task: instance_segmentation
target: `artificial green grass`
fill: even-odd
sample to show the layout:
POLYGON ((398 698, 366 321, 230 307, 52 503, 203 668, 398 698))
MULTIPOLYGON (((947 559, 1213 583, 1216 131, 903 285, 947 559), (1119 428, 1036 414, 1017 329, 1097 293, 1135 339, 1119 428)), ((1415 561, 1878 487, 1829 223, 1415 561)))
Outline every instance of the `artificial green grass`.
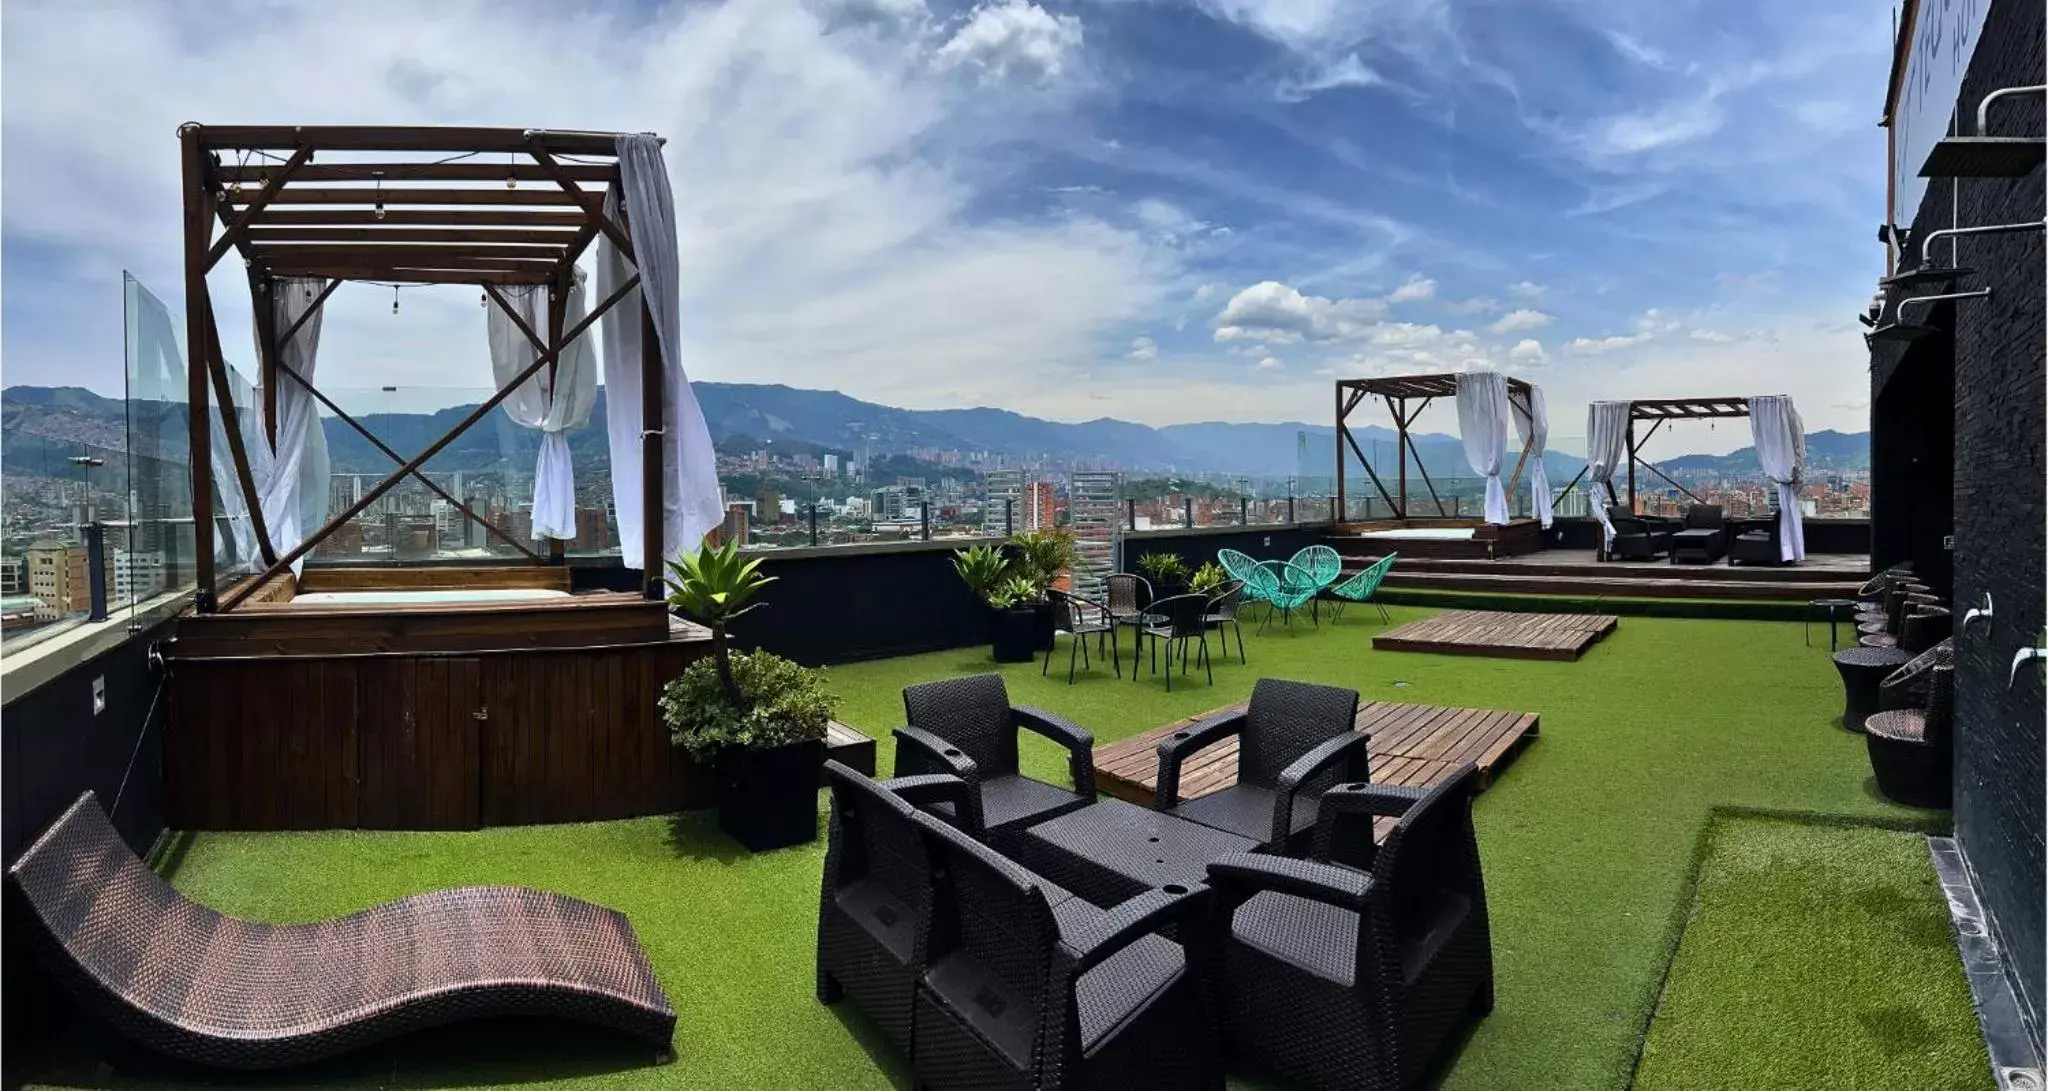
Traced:
MULTIPOLYGON (((1074 718, 1104 743, 1245 697, 1260 675, 1355 686, 1366 699, 1538 711, 1542 733, 1478 800, 1476 818, 1490 901, 1497 973, 1497 1007, 1466 1042, 1444 1083, 1449 1088, 1617 1088, 1626 1084, 1677 936, 1699 833, 1716 806, 1764 808, 1936 826, 1946 818, 1885 803, 1872 789, 1861 739, 1835 726, 1842 698, 1824 646, 1804 647, 1798 624, 1631 618, 1574 664, 1373 651, 1369 638, 1383 629, 1371 610, 1352 608, 1341 623, 1247 635, 1251 664, 1217 663, 1214 686, 1177 681, 1169 696, 1156 676, 1116 679, 1104 664, 1071 687, 1064 682, 1064 644, 1050 678, 1035 663, 1002 668, 1015 703, 1042 705, 1074 718)), ((521 883, 581 896, 622 910, 632 919, 679 1011, 675 1063, 655 1069, 613 1052, 479 1044, 444 1034, 307 1075, 257 1081, 264 1086, 477 1086, 558 1078, 570 1087, 870 1087, 902 1080, 903 1071, 844 1008, 824 1009, 812 997, 815 902, 823 844, 749 857, 694 815, 675 825, 665 820, 443 834, 212 834, 195 837, 170 873, 182 890, 219 910, 269 920, 314 920, 415 891, 463 883, 521 883)), ((882 772, 893 767, 887 729, 900 721, 902 685, 991 667, 983 647, 834 668, 827 685, 843 697, 839 718, 878 736, 882 772)), ((1063 779, 1064 752, 1030 735, 1022 748, 1029 773, 1063 779)), ((1432 612, 1394 607, 1395 624, 1432 612)), ((137 1068, 128 1083, 162 1082, 137 1068)))
POLYGON ((1696 901, 1648 1034, 1635 1085, 1640 1091, 1832 1087, 1974 1089, 1994 1086, 1944 901, 1923 836, 1902 832, 1731 818, 1711 826, 1696 901))

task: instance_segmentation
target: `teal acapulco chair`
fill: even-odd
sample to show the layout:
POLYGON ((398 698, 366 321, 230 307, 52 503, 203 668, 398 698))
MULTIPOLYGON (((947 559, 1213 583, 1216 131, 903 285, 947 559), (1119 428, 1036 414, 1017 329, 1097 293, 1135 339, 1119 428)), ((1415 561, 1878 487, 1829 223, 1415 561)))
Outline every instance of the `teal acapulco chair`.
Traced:
POLYGON ((1263 599, 1270 607, 1261 626, 1262 632, 1276 610, 1282 615, 1285 624, 1291 627, 1291 616, 1294 611, 1312 602, 1320 588, 1309 570, 1293 563, 1274 560, 1259 562, 1256 569, 1263 599))
POLYGON ((1217 564, 1222 567, 1228 577, 1243 584, 1243 603, 1271 602, 1264 594, 1264 584, 1271 581, 1261 580, 1258 575, 1259 563, 1255 558, 1236 550, 1222 549, 1216 553, 1217 564))
POLYGON ((1313 617, 1318 607, 1315 602, 1316 596, 1336 582, 1342 574, 1342 558, 1333 548, 1326 545, 1313 545, 1300 550, 1289 560, 1290 564, 1305 571, 1314 588, 1310 596, 1313 617))
POLYGON ((1384 625, 1388 620, 1383 605, 1374 598, 1376 591, 1393 565, 1398 554, 1390 553, 1377 562, 1346 580, 1330 588, 1330 593, 1336 600, 1336 619, 1341 619, 1343 609, 1348 602, 1371 603, 1379 612, 1384 625))

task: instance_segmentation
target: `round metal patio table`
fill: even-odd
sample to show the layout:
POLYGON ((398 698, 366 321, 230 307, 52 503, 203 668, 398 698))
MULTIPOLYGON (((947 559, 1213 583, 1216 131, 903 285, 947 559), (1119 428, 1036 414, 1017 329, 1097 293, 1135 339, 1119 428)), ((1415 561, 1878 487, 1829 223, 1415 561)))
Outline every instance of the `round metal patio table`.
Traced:
POLYGON ((1838 647, 1837 626, 1839 622, 1838 614, 1845 610, 1849 612, 1848 620, 1854 621, 1854 612, 1861 604, 1860 600, 1845 598, 1820 598, 1807 602, 1809 610, 1804 623, 1803 640, 1809 647, 1811 622, 1815 619, 1810 611, 1821 610, 1830 627, 1830 651, 1835 651, 1838 647))

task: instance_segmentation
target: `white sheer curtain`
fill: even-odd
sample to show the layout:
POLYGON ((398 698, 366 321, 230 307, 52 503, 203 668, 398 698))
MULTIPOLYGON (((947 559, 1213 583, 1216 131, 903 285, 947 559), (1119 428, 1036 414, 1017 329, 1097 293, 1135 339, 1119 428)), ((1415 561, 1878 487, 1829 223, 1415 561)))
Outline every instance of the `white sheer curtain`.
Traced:
POLYGON ((1613 475, 1628 456, 1626 440, 1631 403, 1623 402, 1596 402, 1589 405, 1587 429, 1587 494, 1590 508, 1603 528, 1603 545, 1612 545, 1614 529, 1606 511, 1613 475))
MULTIPOLYGON (((542 368, 501 403, 513 423, 543 432, 536 466, 531 530, 534 538, 572 539, 576 537, 573 460, 565 432, 585 424, 595 401, 596 373, 587 331, 563 350, 553 368, 542 368)), ((494 303, 488 310, 488 338, 495 380, 502 388, 541 353, 501 306, 494 303)), ((512 286, 500 290, 528 327, 545 339, 548 329, 548 293, 540 286, 512 286)), ((565 330, 579 323, 587 311, 580 268, 565 304, 565 330)))
POLYGON ((1505 451, 1509 412, 1506 380, 1498 371, 1461 372, 1457 384, 1457 404, 1461 439, 1471 469, 1485 478, 1485 522, 1492 524, 1506 524, 1509 520, 1508 508, 1501 478, 1501 466, 1505 451))
POLYGON ((1788 395, 1753 396, 1749 399, 1751 429, 1763 472, 1776 484, 1780 509, 1779 519, 1781 560, 1788 562, 1804 559, 1803 523, 1799 506, 1798 487, 1803 483, 1806 461, 1803 422, 1788 395))
MULTIPOLYGON (((268 451, 262 442, 248 445, 252 472, 258 490, 261 515, 275 551, 283 556, 326 522, 328 514, 330 463, 317 402, 304 383, 317 383, 316 364, 325 304, 278 350, 275 443, 268 451)), ((326 282, 324 278, 281 278, 273 282, 270 300, 272 327, 279 335, 292 328, 315 302, 326 282)), ((303 571, 303 557, 291 566, 295 575, 303 571)))
POLYGON ((710 433, 681 362, 678 252, 672 191, 656 137, 629 133, 616 138, 622 183, 607 199, 606 214, 616 216, 621 188, 629 211, 629 232, 637 262, 628 262, 606 238, 599 239, 595 293, 606 298, 637 268, 642 286, 600 318, 614 497, 624 566, 645 569, 698 547, 704 535, 723 521, 723 509, 710 433), (641 299, 653 318, 664 372, 663 473, 663 558, 644 558, 641 456, 641 299))
POLYGON ((1541 388, 1532 384, 1529 388, 1527 406, 1513 403, 1513 419, 1519 443, 1527 450, 1527 464, 1535 514, 1543 528, 1549 528, 1553 521, 1553 506, 1544 458, 1547 447, 1547 408, 1541 388))

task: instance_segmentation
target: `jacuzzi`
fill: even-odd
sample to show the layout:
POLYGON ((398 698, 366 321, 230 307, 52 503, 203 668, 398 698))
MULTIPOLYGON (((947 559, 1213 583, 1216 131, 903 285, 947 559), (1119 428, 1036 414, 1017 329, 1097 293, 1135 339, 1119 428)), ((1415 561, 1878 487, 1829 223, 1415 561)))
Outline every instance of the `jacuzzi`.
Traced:
POLYGON ((491 588, 475 589, 448 588, 415 590, 365 590, 298 593, 290 601, 295 606, 335 605, 340 606, 455 605, 518 602, 538 602, 567 599, 571 594, 560 590, 531 588, 491 588))
POLYGON ((1445 527, 1441 528, 1393 528, 1362 531, 1362 536, 1378 539, 1419 540, 1473 540, 1476 528, 1468 527, 1445 527))

